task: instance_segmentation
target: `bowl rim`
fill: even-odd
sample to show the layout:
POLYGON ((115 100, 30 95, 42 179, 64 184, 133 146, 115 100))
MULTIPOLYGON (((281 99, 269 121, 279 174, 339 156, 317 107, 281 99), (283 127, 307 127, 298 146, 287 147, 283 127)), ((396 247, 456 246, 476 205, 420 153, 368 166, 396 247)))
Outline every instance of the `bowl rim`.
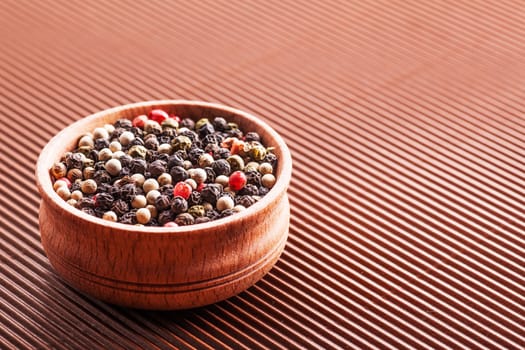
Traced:
POLYGON ((42 149, 36 163, 35 175, 37 185, 42 201, 48 201, 71 215, 96 225, 100 225, 117 231, 131 233, 139 232, 143 234, 182 233, 191 234, 209 230, 227 223, 236 222, 242 223, 242 221, 248 219, 264 208, 286 192, 290 184, 292 171, 292 158, 289 149, 281 136, 267 123, 248 112, 218 103, 191 100, 167 99, 136 102, 105 109, 82 118, 67 126, 50 139, 42 149), (56 158, 55 154, 49 154, 49 150, 74 128, 78 123, 88 123, 109 114, 117 113, 136 108, 166 107, 174 105, 182 105, 208 108, 238 115, 250 121, 271 135, 272 140, 282 153, 279 163, 280 170, 274 185, 266 195, 259 201, 241 212, 235 213, 234 215, 204 223, 173 227, 153 226, 140 226, 108 221, 83 212, 66 203, 53 189, 50 173, 50 158, 56 158))

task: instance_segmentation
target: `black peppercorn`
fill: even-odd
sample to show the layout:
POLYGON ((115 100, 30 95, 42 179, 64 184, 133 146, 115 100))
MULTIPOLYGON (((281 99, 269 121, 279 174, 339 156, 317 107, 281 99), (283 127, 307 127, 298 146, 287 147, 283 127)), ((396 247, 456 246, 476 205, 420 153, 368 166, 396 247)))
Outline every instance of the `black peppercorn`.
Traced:
POLYGON ((174 221, 177 225, 182 226, 190 225, 194 223, 194 218, 191 214, 187 213, 182 213, 178 215, 177 215, 174 221))
POLYGON ((216 178, 216 175, 214 171, 211 167, 205 167, 204 169, 206 173, 206 182, 209 183, 214 183, 216 178))
POLYGON ((133 126, 131 121, 127 119, 118 119, 114 124, 115 129, 120 128, 128 130, 132 128, 133 126))
POLYGON ((83 165, 83 161, 85 157, 82 153, 71 153, 70 155, 66 157, 66 164, 68 169, 76 168, 78 169, 82 169, 83 165))
POLYGON ((184 212, 188 210, 188 204, 185 198, 178 196, 176 196, 172 199, 171 204, 171 211, 175 214, 179 214, 184 212))
POLYGON ((201 194, 201 193, 197 191, 193 191, 187 200, 188 204, 188 206, 193 206, 201 204, 202 199, 201 194))
POLYGON ((207 134, 202 140, 203 147, 211 144, 220 145, 223 140, 223 137, 218 134, 207 134))
POLYGON ((92 216, 96 216, 95 210, 93 208, 89 207, 83 207, 82 206, 81 211, 87 214, 92 216))
POLYGON ((135 158, 130 161, 129 168, 132 174, 133 173, 143 173, 145 172, 147 167, 147 162, 143 159, 139 158, 135 158))
POLYGON ((195 218, 194 224, 195 224, 205 223, 210 221, 212 220, 208 217, 206 216, 203 216, 195 218))
POLYGON ((259 192, 258 187, 252 184, 247 184, 237 193, 240 195, 251 195, 249 196, 255 195, 259 195, 259 192))
POLYGON ((222 191, 222 186, 221 186, 217 184, 209 184, 203 188, 201 192, 201 197, 202 201, 207 202, 215 206, 216 203, 222 191))
POLYGON ((221 215, 215 210, 210 210, 206 212, 205 215, 207 217, 211 220, 216 220, 221 215))
POLYGON ((255 132, 247 132, 245 136, 245 140, 246 142, 250 142, 254 141, 259 142, 261 141, 259 134, 255 132))
POLYGON ((266 195, 269 191, 270 189, 264 186, 260 186, 258 189, 258 195, 262 196, 266 195))
POLYGON ((184 163, 184 159, 179 155, 181 154, 174 154, 170 156, 167 162, 167 169, 171 169, 175 166, 179 166, 182 167, 184 163))
POLYGON ((260 186, 261 184, 261 175, 259 171, 252 171, 254 170, 245 172, 246 177, 247 179, 247 183, 250 184, 257 186, 260 186))
POLYGON ((175 216, 170 210, 164 210, 158 214, 158 224, 162 226, 168 222, 173 221, 175 216))
POLYGON ((128 224, 136 224, 137 222, 136 216, 136 212, 132 212, 127 212, 122 215, 119 219, 120 224, 121 223, 128 224))
POLYGON ((162 186, 157 190, 162 194, 168 196, 173 194, 173 185, 169 184, 167 184, 162 186))
POLYGON ((166 172, 166 162, 165 162, 161 160, 156 160, 152 162, 151 162, 148 167, 148 170, 151 174, 151 176, 156 177, 160 176, 162 173, 166 172))
POLYGON ((151 137, 152 138, 148 138, 144 143, 144 146, 148 149, 153 150, 157 150, 159 145, 159 142, 155 136, 155 138, 151 137))
POLYGON ((119 217, 123 215, 129 211, 129 206, 127 202, 121 199, 117 199, 119 200, 115 200, 112 205, 111 210, 116 213, 119 217))
POLYGON ((230 165, 228 161, 224 159, 217 159, 212 165, 212 169, 214 172, 216 176, 222 175, 226 175, 227 176, 231 173, 231 169, 230 165))
POLYGON ((154 204, 156 208, 159 212, 167 209, 170 208, 171 204, 170 199, 167 195, 160 195, 155 199, 155 203, 154 204))
MULTIPOLYGON (((109 147, 109 140, 103 138, 99 138, 94 141, 94 146, 96 150, 98 150, 109 147)), ((91 155, 91 151, 88 155, 88 158, 90 153, 91 155)))
POLYGON ((226 209, 222 211, 219 215, 220 218, 222 218, 233 215, 235 212, 231 209, 226 209))
POLYGON ((104 170, 98 170, 93 174, 93 178, 92 178, 97 184, 98 185, 104 183, 109 183, 111 180, 111 176, 104 170))
POLYGON ((77 201, 77 205, 76 206, 81 209, 84 208, 94 208, 95 204, 95 201, 90 197, 84 197, 77 201))
POLYGON ((105 211, 110 209, 114 201, 114 198, 108 193, 99 193, 96 195, 95 206, 98 208, 104 209, 105 211))
POLYGON ((119 198, 127 202, 131 202, 132 199, 137 195, 137 191, 136 186, 132 183, 128 183, 120 187, 120 192, 119 190, 120 195, 119 198))
POLYGON ((205 123, 198 129, 198 133, 200 138, 204 138, 208 135, 212 134, 216 131, 211 123, 205 123))
POLYGON ((199 157, 203 154, 204 154, 204 150, 200 148, 194 147, 189 150, 187 154, 188 154, 188 158, 192 163, 193 164, 198 164, 199 157))
POLYGON ((195 125, 195 123, 192 119, 188 118, 185 118, 181 121, 180 126, 183 127, 190 129, 194 129, 195 125))
POLYGON ((175 183, 183 181, 189 178, 189 175, 187 171, 181 166, 175 166, 170 170, 170 174, 172 177, 172 182, 175 183))
POLYGON ((216 130, 219 131, 225 131, 229 129, 229 126, 227 122, 224 118, 220 117, 216 117, 213 121, 213 124, 216 130))
POLYGON ((264 162, 269 163, 270 163, 275 170, 277 163, 277 156, 275 154, 271 153, 267 153, 264 159, 264 162))
POLYGON ((247 208, 256 203, 256 199, 253 197, 249 195, 242 195, 235 198, 235 204, 241 205, 247 208))
POLYGON ((110 190, 113 186, 110 184, 105 182, 101 182, 103 183, 97 184, 97 189, 96 193, 109 193, 110 190))

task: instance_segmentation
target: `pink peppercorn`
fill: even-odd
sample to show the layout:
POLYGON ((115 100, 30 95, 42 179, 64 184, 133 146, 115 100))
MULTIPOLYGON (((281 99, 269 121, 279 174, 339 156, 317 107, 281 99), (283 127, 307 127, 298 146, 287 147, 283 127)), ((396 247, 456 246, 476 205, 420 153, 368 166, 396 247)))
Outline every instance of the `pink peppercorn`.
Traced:
POLYGON ((174 223, 176 222, 171 221, 170 222, 166 222, 163 226, 164 227, 178 227, 178 224, 174 223))
POLYGON ((230 189, 237 191, 241 190, 246 184, 247 180, 246 175, 241 171, 235 171, 230 175, 228 184, 229 184, 230 189))
POLYGON ((150 111, 148 115, 149 119, 151 119, 158 122, 160 124, 162 124, 163 121, 169 118, 169 117, 168 113, 160 109, 154 109, 150 111))
POLYGON ((149 118, 145 115, 139 115, 132 120, 132 124, 134 127, 143 128, 145 123, 148 119, 149 118))
POLYGON ((175 196, 179 196, 185 199, 188 199, 192 192, 192 188, 188 183, 182 182, 178 182, 175 186, 173 190, 173 195, 175 196))

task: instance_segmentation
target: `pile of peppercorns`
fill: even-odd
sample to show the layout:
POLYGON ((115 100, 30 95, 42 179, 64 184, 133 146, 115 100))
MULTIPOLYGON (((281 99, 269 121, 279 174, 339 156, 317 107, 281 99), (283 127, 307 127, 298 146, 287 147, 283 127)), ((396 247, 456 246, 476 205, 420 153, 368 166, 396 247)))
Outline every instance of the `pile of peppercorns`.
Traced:
POLYGON ((276 181, 274 174, 277 158, 270 148, 264 146, 257 132, 243 133, 235 123, 229 122, 222 117, 202 118, 196 122, 191 119, 169 114, 162 109, 153 109, 146 115, 137 116, 133 120, 119 119, 113 125, 107 124, 80 137, 76 150, 67 153, 50 169, 54 189, 59 196, 73 206, 86 213, 114 222, 152 226, 181 226, 206 222, 229 216, 254 204, 270 190, 276 181))

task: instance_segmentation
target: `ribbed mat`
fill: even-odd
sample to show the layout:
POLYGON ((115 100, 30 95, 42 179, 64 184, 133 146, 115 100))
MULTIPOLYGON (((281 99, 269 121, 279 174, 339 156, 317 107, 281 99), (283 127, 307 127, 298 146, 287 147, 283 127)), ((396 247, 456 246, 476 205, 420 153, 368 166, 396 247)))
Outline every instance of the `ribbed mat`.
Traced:
POLYGON ((525 5, 518 1, 241 1, 170 2, 162 1, 32 1, 0 0, 0 100, 1 136, 0 349, 224 348, 473 349, 525 349, 525 5), (289 192, 292 210, 290 237, 284 253, 275 268, 258 284, 238 296, 211 306, 183 312, 145 312, 113 307, 84 296, 69 288, 54 274, 41 247, 38 226, 39 196, 35 186, 34 166, 40 150, 51 137, 69 123, 102 109, 134 101, 183 98, 219 102, 252 112, 273 126, 286 140, 294 157, 294 177, 289 192))

